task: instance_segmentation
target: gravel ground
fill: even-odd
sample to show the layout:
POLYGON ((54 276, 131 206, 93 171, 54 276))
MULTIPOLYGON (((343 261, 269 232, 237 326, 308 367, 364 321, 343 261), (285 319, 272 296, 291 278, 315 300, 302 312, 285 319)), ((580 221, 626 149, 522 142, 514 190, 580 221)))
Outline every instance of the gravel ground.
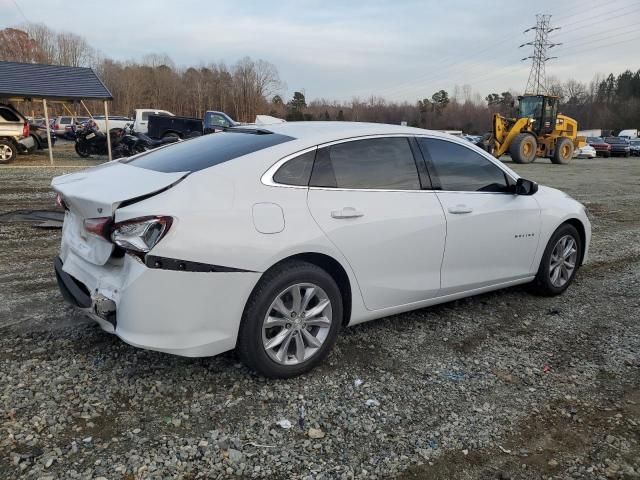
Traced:
MULTIPOLYGON (((265 380, 249 373, 231 353, 208 359, 186 359, 132 348, 75 314, 62 300, 55 285, 51 262, 59 246, 59 231, 37 229, 25 223, 0 224, 0 478, 60 479, 217 478, 426 478, 435 479, 498 478, 640 478, 640 159, 574 160, 569 166, 556 166, 544 161, 516 168, 523 176, 564 190, 588 205, 594 228, 590 263, 581 269, 574 285, 561 297, 540 299, 516 287, 345 329, 327 363, 306 376, 288 381, 265 380)), ((43 159, 25 159, 0 169, 0 214, 17 209, 51 208, 50 177, 72 170, 72 159, 62 159, 53 167, 32 168, 43 159)))

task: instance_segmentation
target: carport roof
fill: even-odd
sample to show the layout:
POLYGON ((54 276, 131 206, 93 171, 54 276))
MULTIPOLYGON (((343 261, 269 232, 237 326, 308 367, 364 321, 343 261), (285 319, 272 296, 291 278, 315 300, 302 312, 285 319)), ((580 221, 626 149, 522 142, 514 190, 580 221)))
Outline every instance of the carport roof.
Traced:
POLYGON ((82 99, 99 100, 112 100, 113 96, 91 68, 10 62, 0 61, 0 97, 61 100, 78 100, 82 99))

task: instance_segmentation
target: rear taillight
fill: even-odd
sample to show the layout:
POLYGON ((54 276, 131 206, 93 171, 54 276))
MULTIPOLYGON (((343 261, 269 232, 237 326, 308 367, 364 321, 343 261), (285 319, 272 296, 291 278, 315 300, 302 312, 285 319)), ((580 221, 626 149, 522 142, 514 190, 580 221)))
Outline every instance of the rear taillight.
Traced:
POLYGON ((56 206, 57 206, 66 210, 68 210, 68 208, 62 196, 58 193, 57 195, 56 193, 56 202, 55 200, 56 206))
POLYGON ((30 128, 28 123, 26 121, 23 126, 23 134, 22 132, 23 137, 28 137, 30 133, 30 128))
POLYGON ((53 123, 53 128, 54 130, 58 130, 60 128, 59 125, 60 124, 55 123, 54 125, 53 123))
POLYGON ((83 223, 85 231, 91 234, 102 237, 108 240, 110 240, 111 227, 113 223, 112 217, 99 217, 97 218, 91 218, 85 219, 83 223))
POLYGON ((111 240, 118 246, 125 250, 138 255, 147 253, 166 235, 172 224, 174 218, 167 216, 149 216, 147 217, 141 217, 116 223, 111 228, 111 240))

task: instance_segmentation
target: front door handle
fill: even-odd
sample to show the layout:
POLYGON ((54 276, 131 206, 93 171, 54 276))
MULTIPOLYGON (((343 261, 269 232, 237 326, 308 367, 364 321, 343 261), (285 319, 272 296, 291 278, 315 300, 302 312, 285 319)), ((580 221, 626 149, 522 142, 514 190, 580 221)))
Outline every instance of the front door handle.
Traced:
POLYGON ((459 204, 454 207, 450 207, 449 206, 448 211, 453 214, 465 214, 473 212, 473 209, 463 204, 459 204))
POLYGON ((361 217, 365 214, 352 207, 345 207, 340 210, 331 211, 331 217, 336 219, 340 219, 355 218, 361 217))

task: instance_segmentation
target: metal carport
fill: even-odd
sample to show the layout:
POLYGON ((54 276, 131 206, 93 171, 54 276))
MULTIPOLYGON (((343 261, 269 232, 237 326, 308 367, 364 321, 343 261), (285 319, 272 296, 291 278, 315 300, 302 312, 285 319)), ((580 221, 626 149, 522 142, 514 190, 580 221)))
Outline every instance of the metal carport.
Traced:
MULTIPOLYGON (((53 164, 53 156, 51 146, 51 137, 47 104, 47 100, 54 101, 66 101, 101 100, 104 104, 106 133, 109 139, 108 106, 107 101, 113 100, 113 96, 91 68, 0 61, 0 98, 42 101, 46 122, 49 157, 53 164)), ((112 157, 110 141, 107 141, 109 161, 112 157)))

